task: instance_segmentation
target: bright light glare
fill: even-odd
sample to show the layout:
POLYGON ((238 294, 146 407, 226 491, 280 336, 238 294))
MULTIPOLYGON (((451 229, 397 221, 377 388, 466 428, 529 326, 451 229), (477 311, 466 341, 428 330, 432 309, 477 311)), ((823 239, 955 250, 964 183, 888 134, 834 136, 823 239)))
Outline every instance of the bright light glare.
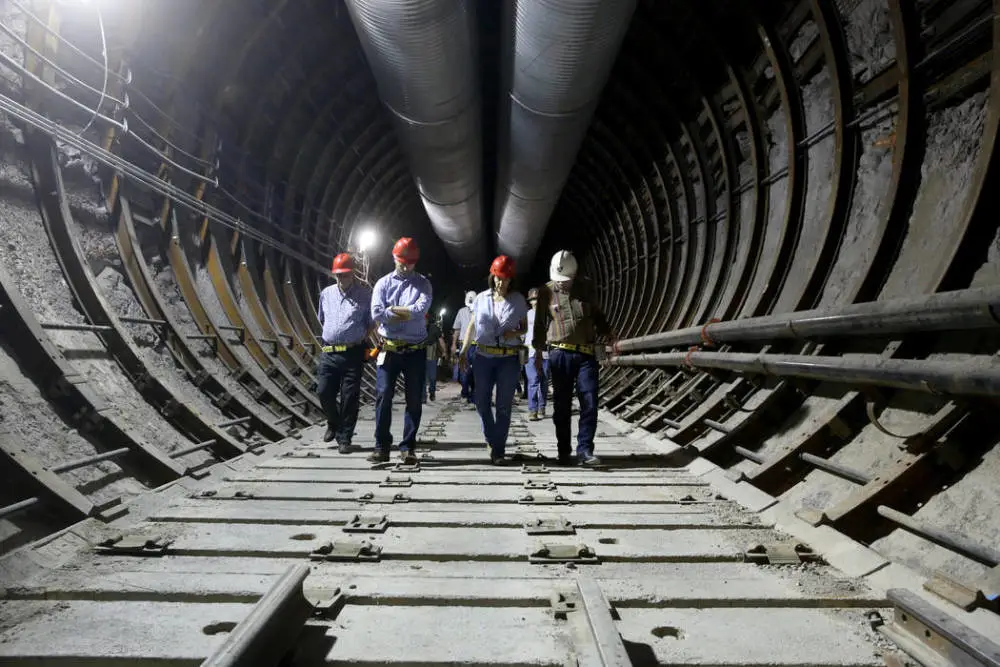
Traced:
POLYGON ((443 317, 444 317, 447 312, 447 308, 444 308, 444 307, 440 309, 440 316, 443 317))
POLYGON ((370 229, 365 229, 360 232, 357 243, 360 251, 365 252, 373 247, 377 240, 377 236, 374 230, 370 229))

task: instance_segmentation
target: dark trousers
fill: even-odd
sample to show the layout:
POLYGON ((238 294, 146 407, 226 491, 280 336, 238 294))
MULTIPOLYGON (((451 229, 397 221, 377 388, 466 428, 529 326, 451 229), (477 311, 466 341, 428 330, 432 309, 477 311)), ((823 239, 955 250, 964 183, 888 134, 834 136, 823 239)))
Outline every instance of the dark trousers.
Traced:
POLYGON ((436 393, 438 360, 436 359, 426 359, 426 372, 424 385, 423 398, 426 399, 428 394, 428 389, 431 398, 434 398, 436 393))
POLYGON ((353 437, 358 415, 363 361, 363 346, 357 346, 342 352, 322 353, 318 361, 316 373, 317 393, 327 418, 327 424, 334 432, 336 441, 342 445, 350 445, 353 437))
POLYGON ((559 455, 563 457, 571 454, 571 413, 574 388, 580 403, 579 425, 577 440, 577 456, 593 455, 598 408, 599 364, 594 356, 554 349, 549 354, 549 371, 553 389, 553 421, 555 428, 559 455))
POLYGON ((422 414, 422 396, 426 370, 426 351, 423 347, 412 351, 402 352, 385 352, 384 363, 377 369, 376 398, 376 419, 375 440, 377 449, 387 450, 391 447, 393 440, 391 433, 392 413, 392 404, 397 378, 403 373, 406 400, 404 419, 403 437, 399 444, 400 451, 411 451, 415 449, 417 431, 419 427, 422 414))
POLYGON ((474 359, 471 373, 475 374, 475 402, 482 424, 483 434, 491 448, 494 456, 503 456, 510 425, 514 395, 520 370, 520 364, 517 356, 494 357, 478 354, 474 359), (494 386, 496 387, 495 416, 491 405, 494 386))
POLYGON ((463 379, 461 395, 467 398, 469 403, 475 403, 475 375, 473 371, 474 363, 476 356, 476 346, 470 345, 466 353, 468 362, 467 370, 463 379))

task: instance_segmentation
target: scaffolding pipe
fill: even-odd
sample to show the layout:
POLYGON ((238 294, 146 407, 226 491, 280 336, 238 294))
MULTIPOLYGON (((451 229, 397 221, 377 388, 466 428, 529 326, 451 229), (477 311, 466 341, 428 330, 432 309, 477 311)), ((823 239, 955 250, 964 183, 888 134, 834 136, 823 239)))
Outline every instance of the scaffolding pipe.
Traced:
POLYGON ((62 473, 67 472, 92 465, 96 463, 126 455, 131 451, 129 448, 126 447, 74 460, 51 467, 50 471, 54 473, 62 473))
POLYGON ((733 342, 844 336, 871 336, 932 331, 979 329, 1000 327, 1000 288, 982 288, 945 292, 921 297, 851 305, 839 310, 815 310, 721 322, 643 336, 619 341, 618 350, 623 352, 706 343, 716 344, 733 342))
POLYGON ((690 352, 643 354, 614 357, 607 362, 612 365, 649 367, 666 366, 688 366, 778 377, 792 377, 845 384, 881 386, 939 394, 1000 397, 1000 363, 990 360, 964 360, 958 361, 889 359, 880 357, 866 358, 826 357, 820 356, 706 352, 694 351, 690 352))

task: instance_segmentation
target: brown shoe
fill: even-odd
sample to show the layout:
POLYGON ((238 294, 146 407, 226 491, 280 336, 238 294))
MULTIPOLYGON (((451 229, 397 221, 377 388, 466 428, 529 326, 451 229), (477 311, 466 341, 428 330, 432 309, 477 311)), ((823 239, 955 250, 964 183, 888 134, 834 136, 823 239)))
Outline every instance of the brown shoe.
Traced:
POLYGON ((366 458, 366 461, 370 463, 384 463, 389 461, 389 455, 388 451, 384 450, 377 450, 366 458))

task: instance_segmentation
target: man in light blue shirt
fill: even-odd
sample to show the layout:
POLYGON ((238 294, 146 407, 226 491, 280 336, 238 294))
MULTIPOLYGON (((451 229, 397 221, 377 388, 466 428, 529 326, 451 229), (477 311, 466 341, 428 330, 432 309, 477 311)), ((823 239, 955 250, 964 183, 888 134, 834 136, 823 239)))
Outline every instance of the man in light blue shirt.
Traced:
POLYGON ((317 392, 326 415, 328 427, 323 442, 329 442, 336 437, 339 453, 349 453, 358 415, 365 339, 373 329, 371 314, 371 289, 357 280, 354 274, 353 258, 347 252, 335 256, 332 268, 336 283, 325 288, 320 295, 317 311, 322 330, 323 347, 316 370, 317 392))
POLYGON ((388 461, 393 438, 391 433, 392 401, 398 376, 403 373, 406 399, 403 436, 399 444, 400 456, 404 463, 415 462, 416 436, 422 413, 422 394, 426 371, 426 351, 427 325, 425 315, 430 310, 433 294, 429 280, 414 270, 419 257, 419 248, 413 239, 405 237, 398 240, 392 251, 395 264, 394 271, 378 280, 374 287, 371 306, 371 315, 383 340, 377 362, 375 452, 367 458, 369 462, 380 463, 388 461))

